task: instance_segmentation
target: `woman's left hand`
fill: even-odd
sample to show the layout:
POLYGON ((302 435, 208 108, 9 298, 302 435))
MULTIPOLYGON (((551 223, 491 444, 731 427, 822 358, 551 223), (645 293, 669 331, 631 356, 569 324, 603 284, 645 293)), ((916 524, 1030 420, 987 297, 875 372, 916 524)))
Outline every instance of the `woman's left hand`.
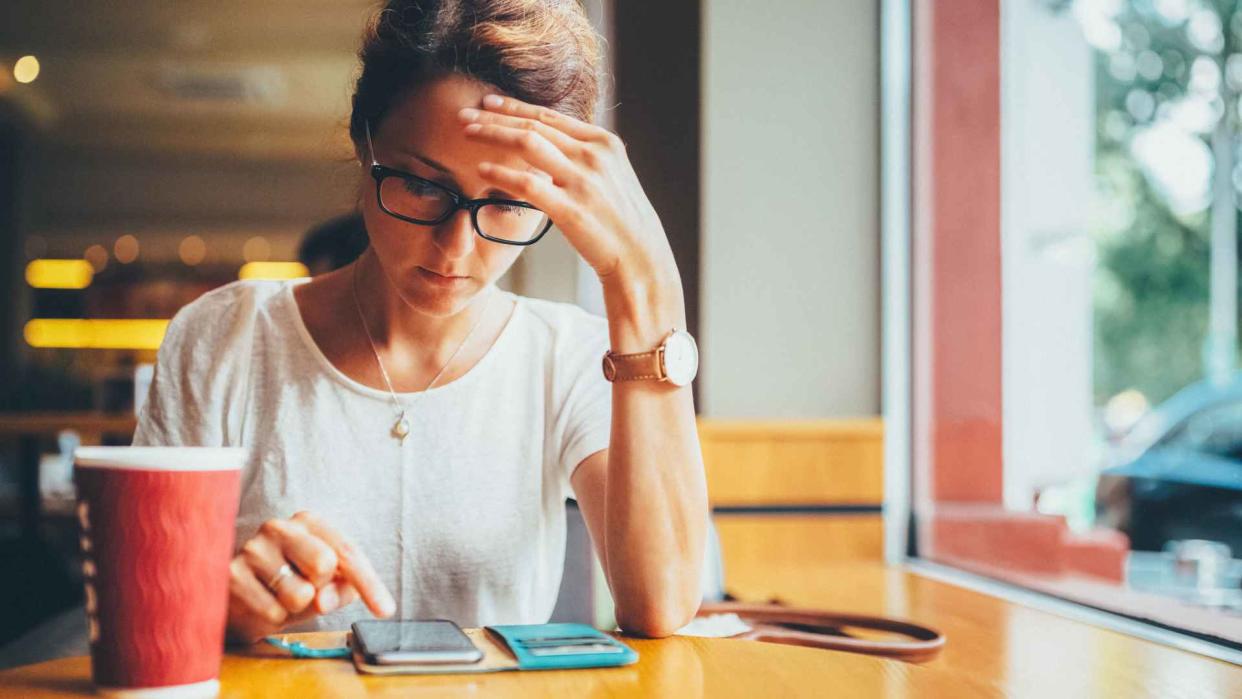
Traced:
POLYGON ((536 170, 521 170, 491 162, 479 163, 480 176, 547 213, 607 287, 612 282, 671 282, 680 287, 673 255, 661 223, 638 180, 619 137, 609 131, 548 108, 532 105, 510 97, 487 95, 483 100, 484 110, 465 108, 459 113, 467 137, 512 150, 536 170))

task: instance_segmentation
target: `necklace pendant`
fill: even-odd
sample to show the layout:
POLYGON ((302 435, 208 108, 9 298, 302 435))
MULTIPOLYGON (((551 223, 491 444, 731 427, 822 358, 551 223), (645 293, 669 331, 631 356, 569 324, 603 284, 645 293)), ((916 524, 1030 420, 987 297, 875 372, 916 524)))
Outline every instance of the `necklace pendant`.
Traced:
POLYGON ((407 419, 404 411, 403 410, 391 431, 393 436, 395 436, 402 444, 410 431, 410 425, 407 419))

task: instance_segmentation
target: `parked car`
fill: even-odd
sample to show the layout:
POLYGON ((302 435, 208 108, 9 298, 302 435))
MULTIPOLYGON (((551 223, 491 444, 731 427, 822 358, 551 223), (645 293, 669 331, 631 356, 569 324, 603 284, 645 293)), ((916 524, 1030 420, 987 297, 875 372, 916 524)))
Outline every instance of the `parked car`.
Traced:
POLYGON ((1130 537, 1132 550, 1160 551, 1172 540, 1201 539, 1228 544, 1235 557, 1242 557, 1242 373, 1224 385, 1203 381, 1186 387, 1140 420, 1115 446, 1110 466, 1103 471, 1097 491, 1097 513, 1100 523, 1120 529, 1130 537))

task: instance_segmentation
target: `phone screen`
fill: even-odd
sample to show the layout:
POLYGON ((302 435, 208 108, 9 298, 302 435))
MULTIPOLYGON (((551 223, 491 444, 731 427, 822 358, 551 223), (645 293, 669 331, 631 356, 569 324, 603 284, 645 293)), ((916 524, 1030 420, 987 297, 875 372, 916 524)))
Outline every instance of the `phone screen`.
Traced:
POLYGON ((483 654, 454 622, 446 620, 413 620, 407 621, 368 620, 355 622, 352 629, 361 651, 368 661, 377 664, 438 663, 463 663, 476 662, 482 659, 483 654))

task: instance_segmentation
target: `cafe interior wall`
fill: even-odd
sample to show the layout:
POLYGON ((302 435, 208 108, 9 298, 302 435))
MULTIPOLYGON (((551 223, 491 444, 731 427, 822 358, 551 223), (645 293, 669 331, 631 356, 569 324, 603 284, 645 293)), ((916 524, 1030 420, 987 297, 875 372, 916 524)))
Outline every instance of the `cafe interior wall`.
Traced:
POLYGON ((703 6, 701 315, 703 355, 700 407, 704 415, 729 418, 836 418, 879 414, 879 54, 878 3, 784 0, 775 12, 758 3, 704 0, 703 6))

